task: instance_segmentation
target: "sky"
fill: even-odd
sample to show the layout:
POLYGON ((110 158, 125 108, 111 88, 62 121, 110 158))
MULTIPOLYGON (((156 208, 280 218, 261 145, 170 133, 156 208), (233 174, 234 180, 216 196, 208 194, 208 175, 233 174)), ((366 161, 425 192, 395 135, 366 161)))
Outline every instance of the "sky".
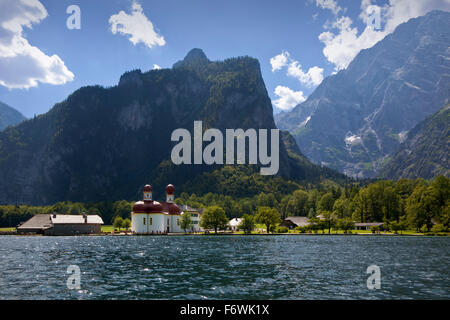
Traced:
POLYGON ((369 48, 395 30, 396 25, 435 9, 450 11, 450 0, 280 0, 274 1, 262 0, 54 0, 0 0, 0 101, 9 104, 29 118, 46 112, 80 87, 90 85, 115 86, 125 71, 140 69, 144 72, 156 68, 170 68, 177 61, 182 59, 193 48, 201 48, 211 61, 246 55, 257 58, 260 62, 262 73, 275 113, 290 110, 309 96, 325 77, 345 69, 361 49, 369 48))

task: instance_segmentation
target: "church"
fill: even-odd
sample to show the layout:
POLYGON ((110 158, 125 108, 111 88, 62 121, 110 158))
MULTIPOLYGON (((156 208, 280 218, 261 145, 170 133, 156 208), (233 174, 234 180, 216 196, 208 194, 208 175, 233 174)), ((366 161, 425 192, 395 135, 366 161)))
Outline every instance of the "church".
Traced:
POLYGON ((145 185, 143 193, 143 201, 136 202, 133 206, 133 210, 131 214, 131 231, 136 234, 162 234, 183 232, 180 226, 181 212, 180 208, 174 203, 174 186, 170 183, 166 188, 166 202, 159 202, 152 199, 152 187, 149 185, 145 185))

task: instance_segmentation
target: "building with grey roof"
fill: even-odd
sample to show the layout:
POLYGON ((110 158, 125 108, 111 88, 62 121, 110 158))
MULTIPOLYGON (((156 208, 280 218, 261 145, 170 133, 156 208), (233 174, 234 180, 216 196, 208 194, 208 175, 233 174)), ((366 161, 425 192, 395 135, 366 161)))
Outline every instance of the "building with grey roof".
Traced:
POLYGON ((292 216, 284 219, 280 224, 280 226, 289 227, 287 228, 292 229, 296 227, 302 227, 306 226, 310 224, 307 217, 299 216, 292 216))
POLYGON ((97 215, 72 215, 50 214, 37 214, 27 221, 17 227, 17 232, 20 234, 38 234, 60 236, 94 234, 100 234, 103 221, 101 217, 97 215))

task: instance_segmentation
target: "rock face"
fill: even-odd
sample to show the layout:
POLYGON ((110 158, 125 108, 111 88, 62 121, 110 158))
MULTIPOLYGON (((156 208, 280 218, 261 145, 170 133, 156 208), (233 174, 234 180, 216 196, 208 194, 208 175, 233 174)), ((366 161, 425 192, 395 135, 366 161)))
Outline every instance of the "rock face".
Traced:
MULTIPOLYGON (((235 58, 213 63, 198 48, 188 54, 185 60, 177 63, 173 69, 154 70, 144 73, 138 70, 125 73, 121 78, 118 86, 107 88, 97 86, 80 88, 64 101, 55 105, 49 112, 0 133, 0 202, 15 203, 48 204, 63 200, 80 201, 114 201, 120 199, 136 199, 139 195, 139 188, 149 182, 155 185, 155 197, 161 196, 157 187, 173 183, 179 191, 193 192, 191 182, 206 172, 217 170, 219 166, 193 165, 174 166, 170 159, 172 147, 171 134, 175 129, 184 128, 192 132, 195 119, 203 121, 203 129, 216 128, 220 129, 233 128, 275 128, 271 103, 262 78, 258 60, 247 57, 235 58)), ((288 151, 280 144, 280 175, 299 181, 319 179, 323 177, 341 177, 336 172, 313 165, 303 156, 291 147, 288 151)), ((200 179, 197 185, 210 192, 214 186, 211 182, 208 186, 200 179)), ((289 133, 283 133, 283 140, 288 140, 289 133)))
POLYGON ((440 111, 421 122, 409 132, 406 139, 401 145, 399 150, 387 163, 380 173, 380 177, 392 179, 409 178, 409 179, 418 178, 430 179, 440 175, 450 176, 450 105, 448 105, 440 111))
POLYGON ((9 126, 12 126, 17 124, 27 119, 20 113, 20 112, 9 106, 1 102, 0 103, 0 132, 9 126))
POLYGON ((371 177, 375 176, 385 160, 396 151, 408 132, 421 121, 448 103, 450 94, 450 12, 434 11, 425 16, 413 19, 401 25, 391 34, 371 48, 361 51, 355 58, 347 69, 325 79, 306 101, 300 104, 290 112, 281 114, 276 117, 276 123, 280 129, 289 130, 294 136, 302 152, 314 162, 326 165, 352 176, 363 177, 371 177))

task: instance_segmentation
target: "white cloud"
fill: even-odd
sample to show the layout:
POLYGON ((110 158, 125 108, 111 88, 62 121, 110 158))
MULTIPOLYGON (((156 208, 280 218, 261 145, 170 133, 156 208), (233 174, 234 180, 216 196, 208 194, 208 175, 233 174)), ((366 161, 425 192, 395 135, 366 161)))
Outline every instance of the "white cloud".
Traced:
POLYGON ((48 56, 38 48, 29 44, 29 42, 22 35, 24 27, 31 28, 33 24, 38 24, 49 15, 46 10, 39 0, 18 0, 14 1, 4 0, 0 0, 0 84, 10 89, 36 87, 38 82, 56 85, 63 84, 74 79, 74 75, 65 65, 58 55, 48 56))
POLYGON ((273 104, 278 108, 284 111, 290 110, 300 103, 306 100, 302 91, 294 91, 287 87, 279 85, 275 88, 274 92, 279 98, 273 101, 273 104))
POLYGON ((390 33, 394 31, 396 27, 400 24, 408 21, 409 19, 418 17, 424 15, 433 10, 437 10, 450 11, 450 0, 416 0, 412 1, 408 0, 390 0, 390 5, 385 7, 384 8, 384 18, 386 21, 386 31, 390 33))
MULTIPOLYGON (((338 32, 334 33, 329 31, 320 34, 319 39, 325 46, 323 50, 324 55, 329 61, 335 65, 335 71, 345 69, 358 53, 363 49, 370 48, 387 35, 393 32, 398 25, 407 21, 412 18, 424 15, 431 11, 436 9, 450 11, 450 0, 390 0, 388 4, 380 8, 381 20, 385 28, 381 30, 374 30, 371 26, 367 26, 360 34, 356 27, 352 27, 353 22, 349 17, 343 16, 338 18, 331 26, 338 32)), ((368 18, 367 9, 373 5, 371 0, 362 0, 360 19, 366 22, 368 18)))
POLYGON ((118 33, 125 35, 130 35, 129 40, 135 45, 141 42, 145 45, 150 48, 154 46, 163 46, 166 44, 164 37, 157 33, 151 21, 144 15, 142 6, 134 0, 131 9, 131 14, 128 14, 123 11, 121 11, 117 14, 111 16, 109 20, 111 31, 114 35, 118 33))
POLYGON ((333 12, 333 14, 337 15, 342 9, 338 4, 336 0, 315 0, 316 6, 321 8, 323 9, 327 9, 333 12))
POLYGON ((287 75, 297 78, 301 83, 309 87, 318 86, 323 80, 323 73, 324 69, 315 66, 309 69, 306 73, 302 70, 301 66, 298 61, 292 61, 289 65, 287 75))
POLYGON ((323 71, 325 70, 316 66, 312 67, 306 72, 303 71, 301 65, 298 61, 291 59, 288 51, 283 51, 282 53, 270 59, 270 62, 272 66, 272 72, 280 70, 284 67, 288 66, 287 71, 287 75, 296 78, 304 85, 309 87, 313 87, 318 85, 322 82, 323 78, 323 71))
POLYGON ((289 54, 289 52, 285 51, 282 52, 282 53, 278 55, 271 58, 270 61, 272 68, 272 72, 279 70, 288 64, 289 54))
POLYGON ((156 64, 153 65, 153 70, 158 70, 163 68, 156 64))
POLYGON ((333 28, 337 29, 339 33, 335 34, 329 31, 321 33, 318 38, 325 46, 323 50, 323 53, 327 60, 335 65, 335 71, 345 69, 359 52, 363 49, 369 48, 385 37, 385 32, 377 31, 368 26, 362 34, 358 35, 358 28, 352 28, 352 21, 349 17, 343 16, 333 23, 333 28))

